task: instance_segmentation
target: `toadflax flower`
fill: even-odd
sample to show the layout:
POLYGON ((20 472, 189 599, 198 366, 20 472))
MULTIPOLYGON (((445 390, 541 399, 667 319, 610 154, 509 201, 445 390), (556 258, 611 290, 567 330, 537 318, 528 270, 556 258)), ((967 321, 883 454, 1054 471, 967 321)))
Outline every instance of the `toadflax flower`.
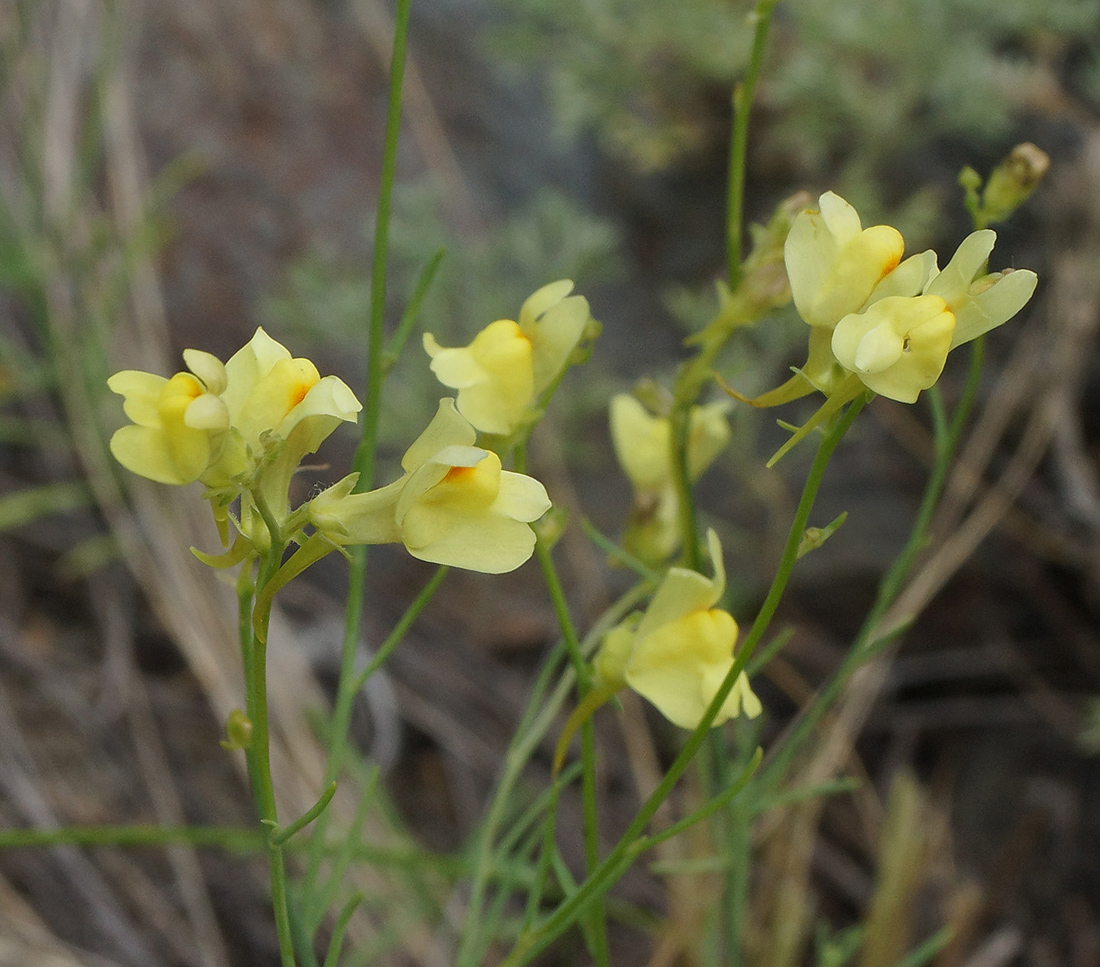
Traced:
POLYGON ((241 525, 248 536, 263 541, 266 531, 253 500, 253 489, 262 496, 275 519, 282 523, 289 514, 289 486, 291 477, 305 456, 315 451, 341 422, 354 422, 362 406, 348 386, 336 376, 321 377, 314 364, 306 358, 292 358, 290 352, 259 327, 251 340, 226 363, 227 386, 222 396, 228 410, 232 431, 219 459, 201 479, 212 490, 223 490, 222 500, 242 492, 241 525))
POLYGON ((811 328, 808 362, 784 384, 751 400, 725 386, 731 396, 761 407, 780 405, 817 390, 828 396, 826 402, 771 458, 769 466, 816 426, 866 390, 902 402, 915 402, 921 392, 937 383, 950 351, 1004 323, 1022 308, 1034 292, 1038 277, 1028 269, 981 274, 997 237, 991 229, 980 230, 966 237, 942 273, 932 250, 901 260, 901 235, 884 226, 862 230, 857 212, 830 192, 820 197, 820 211, 805 211, 795 218, 785 248, 785 260, 796 308, 811 328))
POLYGON ((191 371, 178 373, 169 379, 154 374, 133 370, 120 371, 108 378, 108 388, 123 397, 124 413, 134 422, 115 431, 110 442, 111 453, 127 470, 160 483, 183 485, 199 479, 220 451, 230 424, 228 409, 220 395, 226 387, 225 369, 215 357, 197 350, 185 350, 184 358, 191 371))
POLYGON ((260 495, 280 523, 289 515, 289 479, 305 455, 314 451, 341 421, 354 421, 361 406, 352 391, 336 376, 321 377, 312 361, 294 357, 259 327, 251 340, 224 365, 214 355, 189 348, 183 354, 190 371, 168 379, 139 371, 122 371, 109 378, 108 388, 124 397, 124 410, 134 424, 120 428, 111 439, 111 452, 127 469, 161 483, 184 484, 199 480, 206 485, 224 541, 228 504, 241 495, 241 526, 247 537, 262 540, 267 528, 259 524, 253 497, 260 495))
POLYGON ((441 399, 435 418, 402 457, 403 477, 386 487, 365 493, 351 493, 359 475, 353 473, 313 499, 308 506, 311 524, 337 545, 402 542, 417 559, 488 573, 513 571, 532 556, 536 537, 530 525, 552 506, 542 484, 525 475, 502 470, 498 455, 473 445, 477 432, 455 407, 454 399, 441 399))
MULTIPOLYGON (((646 562, 655 564, 665 560, 676 548, 680 540, 677 501, 673 478, 671 454, 671 426, 668 418, 651 415, 634 395, 618 394, 612 398, 609 408, 609 419, 612 442, 618 461, 634 488, 634 504, 623 538, 624 549, 646 562)), ((689 475, 694 481, 705 471, 729 441, 730 429, 725 416, 731 404, 726 400, 691 408, 686 455, 689 475)))
MULTIPOLYGON (((696 728, 731 668, 738 627, 731 614, 715 607, 725 590, 725 575, 719 539, 713 530, 706 535, 715 576, 711 579, 688 569, 672 567, 667 572, 643 616, 636 615, 612 629, 605 638, 594 663, 596 689, 615 689, 626 685, 651 702, 674 724, 687 729, 696 728)), ((751 718, 759 714, 763 707, 742 672, 712 723, 720 725, 742 712, 751 718)))
POLYGON ((570 296, 572 281, 562 280, 542 287, 524 302, 518 320, 497 320, 482 330, 467 347, 442 348, 429 332, 423 336, 423 345, 431 360, 431 369, 444 385, 457 390, 457 410, 477 429, 486 433, 508 436, 532 419, 535 402, 563 371, 591 320, 588 301, 580 296, 570 296))
POLYGON ((876 286, 900 264, 904 246, 903 238, 896 229, 882 224, 863 230, 859 216, 852 206, 831 191, 819 198, 819 209, 803 211, 795 218, 784 246, 784 256, 793 299, 800 315, 810 325, 831 328, 844 316, 859 309, 867 302, 876 286))
POLYGON ((1025 269, 979 276, 995 243, 996 233, 987 229, 969 234, 942 272, 934 273, 919 295, 886 297, 870 305, 863 312, 846 315, 834 328, 831 344, 834 356, 841 366, 855 374, 866 389, 900 402, 915 403, 920 391, 931 387, 938 380, 950 351, 1003 324, 1020 310, 1031 297, 1038 281, 1035 273, 1025 269))

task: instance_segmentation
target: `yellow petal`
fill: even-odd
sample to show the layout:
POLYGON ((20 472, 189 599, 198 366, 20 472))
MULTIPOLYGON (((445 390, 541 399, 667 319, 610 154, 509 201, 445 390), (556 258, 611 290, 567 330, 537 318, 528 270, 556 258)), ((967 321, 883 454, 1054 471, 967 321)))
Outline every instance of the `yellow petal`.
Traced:
POLYGON ((616 394, 609 404, 609 418, 612 444, 619 462, 635 490, 645 492, 661 491, 671 479, 670 446, 670 428, 668 419, 652 416, 638 399, 628 394, 616 394))
POLYGON ((122 427, 113 434, 110 443, 111 452, 121 465, 132 472, 160 483, 182 485, 195 481, 207 466, 211 453, 208 433, 183 427, 172 434, 159 427, 154 428, 131 425, 122 427))
POLYGON ((708 610, 719 601, 725 589, 725 572, 721 546, 716 532, 712 529, 707 532, 708 547, 715 578, 709 579, 703 575, 689 569, 678 567, 669 568, 649 606, 639 628, 640 635, 652 634, 659 627, 676 621, 693 612, 708 610))
POLYGON ((400 463, 406 472, 414 471, 444 447, 455 445, 470 446, 476 441, 477 434, 472 425, 458 411, 452 398, 444 398, 439 401, 436 413, 428 426, 405 452, 400 463))
POLYGON ((866 387, 876 393, 901 402, 914 402, 921 391, 935 384, 945 364, 955 326, 955 319, 941 297, 928 295, 911 298, 891 297, 877 302, 865 312, 847 316, 838 323, 832 338, 833 351, 841 364, 854 372, 866 387))
POLYGON ((899 266, 904 247, 902 236, 892 227, 881 225, 862 230, 857 212, 846 202, 829 191, 819 199, 820 211, 805 211, 796 217, 785 244, 785 261, 793 299, 802 318, 811 325, 831 328, 846 314, 857 311, 867 302, 876 286, 899 266))
POLYGON ((457 407, 460 413, 482 432, 505 435, 514 431, 522 421, 533 400, 532 344, 516 322, 509 320, 498 320, 482 330, 468 347, 441 350, 433 340, 425 339, 425 347, 429 354, 434 353, 430 366, 442 383, 458 390, 457 407))
POLYGON ((715 693, 713 679, 729 670, 738 629, 735 620, 725 610, 694 611, 643 636, 640 630, 625 670, 625 679, 630 687, 651 702, 674 724, 687 729, 696 727, 715 693))
POLYGON ((209 353, 194 349, 186 349, 183 353, 183 359, 189 370, 197 376, 203 383, 208 393, 219 395, 224 392, 227 386, 227 376, 224 364, 216 357, 209 353))
POLYGON ((231 357, 225 365, 227 385, 222 395, 230 412, 232 422, 236 424, 245 404, 259 381, 270 372, 277 362, 291 359, 290 351, 266 334, 262 328, 258 328, 249 343, 231 357))
POLYGON ((160 417, 158 408, 161 394, 168 381, 164 377, 140 371, 126 370, 113 374, 106 382, 111 391, 124 397, 123 408, 127 417, 136 424, 149 427, 159 425, 160 417))

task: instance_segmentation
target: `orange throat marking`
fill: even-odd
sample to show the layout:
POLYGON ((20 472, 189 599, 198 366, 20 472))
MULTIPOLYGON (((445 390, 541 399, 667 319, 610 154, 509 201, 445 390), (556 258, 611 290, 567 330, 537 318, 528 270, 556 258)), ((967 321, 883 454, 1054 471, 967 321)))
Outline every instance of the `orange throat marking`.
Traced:
POLYGON ((468 479, 473 476, 476 471, 476 467, 452 466, 447 472, 443 478, 443 482, 452 483, 458 483, 468 479))

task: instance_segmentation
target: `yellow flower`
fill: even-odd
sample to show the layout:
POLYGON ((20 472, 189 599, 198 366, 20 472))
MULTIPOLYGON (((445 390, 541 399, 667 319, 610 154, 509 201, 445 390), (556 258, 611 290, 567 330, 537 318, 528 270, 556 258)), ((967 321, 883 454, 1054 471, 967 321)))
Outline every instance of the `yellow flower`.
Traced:
POLYGON ((437 414, 402 458, 403 477, 386 487, 366 493, 351 493, 358 475, 350 475, 309 502, 310 522, 337 545, 402 542, 417 559, 488 573, 513 571, 531 557, 536 539, 530 524, 552 506, 542 484, 525 475, 503 470, 496 453, 473 446, 477 433, 449 398, 441 400, 437 414))
POLYGON ((481 432, 509 436, 532 418, 534 404, 564 369, 591 319, 588 303, 582 296, 568 296, 574 285, 569 280, 562 280, 543 287, 523 302, 518 321, 498 320, 481 331, 468 347, 442 348, 429 332, 423 336, 423 345, 431 360, 431 368, 443 384, 457 390, 457 410, 481 432))
POLYGON ((934 385, 943 370, 956 326, 956 319, 940 296, 926 295, 908 298, 896 296, 877 301, 864 312, 846 315, 837 325, 832 336, 832 351, 841 365, 858 376, 863 385, 877 394, 902 402, 914 403, 920 392, 934 385))
POLYGON ((121 371, 108 378, 108 388, 124 397, 123 409, 133 423, 116 431, 110 441, 111 452, 122 465, 132 472, 161 483, 183 485, 199 479, 219 453, 229 426, 229 412, 220 395, 226 384, 225 368, 214 356, 195 350, 186 350, 184 357, 191 371, 178 373, 170 379, 135 370, 121 371))
MULTIPOLYGON (((637 398, 628 394, 617 394, 610 402, 609 417, 612 442, 618 460, 634 489, 634 506, 623 537, 624 548, 647 563, 658 563, 666 559, 678 546, 680 539, 677 502, 672 473, 670 427, 668 418, 651 415, 637 398)), ((689 475, 693 481, 705 471, 729 441, 730 431, 725 415, 730 405, 727 400, 691 408, 687 452, 689 475)))
MULTIPOLYGON (((707 536, 715 576, 711 580, 696 572, 677 567, 669 568, 643 617, 635 617, 615 627, 607 635, 594 664, 597 688, 615 688, 626 685, 654 704, 671 722, 685 729, 695 729, 732 666, 738 627, 730 613, 714 607, 724 593, 725 577, 721 548, 717 535, 711 530, 707 536)), ((754 718, 763 708, 742 672, 712 723, 717 726, 741 713, 754 718)))
POLYGON ((227 539, 228 506, 241 496, 240 526, 245 536, 265 546, 269 537, 253 498, 261 494, 277 521, 284 522, 289 515, 288 483, 305 454, 313 452, 342 420, 354 422, 361 406, 350 389, 336 376, 321 378, 312 361, 294 357, 260 328, 249 342, 224 365, 211 354, 188 348, 182 355, 191 372, 175 374, 170 380, 140 371, 124 371, 109 377, 108 388, 124 397, 124 411, 135 424, 120 428, 111 439, 111 452, 127 469, 161 483, 184 484, 199 480, 206 485, 223 540, 227 539))
POLYGON ((812 326, 807 363, 782 385, 751 399, 722 384, 729 395, 758 407, 778 406, 819 390, 829 398, 771 458, 769 467, 813 429, 867 389, 901 402, 913 402, 938 380, 950 351, 1006 322, 1024 306, 1034 292, 1038 277, 1027 269, 981 275, 997 235, 987 228, 967 236, 942 272, 937 269, 935 252, 925 251, 900 262, 901 236, 884 226, 861 230, 858 214, 838 196, 828 192, 820 198, 821 210, 798 215, 787 238, 785 258, 794 300, 804 320, 812 326))
POLYGON ((223 500, 242 490, 241 524, 247 535, 264 542, 266 530, 248 492, 256 486, 279 523, 289 515, 289 486, 291 477, 305 456, 315 451, 342 421, 354 422, 362 406, 348 386, 335 375, 321 378, 314 364, 306 358, 292 358, 290 352, 259 327, 250 341, 225 364, 227 384, 222 397, 228 411, 232 431, 219 459, 201 479, 213 490, 223 489, 223 500))
POLYGON ((858 214, 852 206, 831 191, 820 196, 818 210, 806 210, 796 217, 786 240, 784 254, 793 300, 802 318, 810 325, 830 328, 848 313, 857 311, 867 302, 876 286, 900 264, 904 246, 903 238, 895 228, 883 225, 863 229, 858 214))

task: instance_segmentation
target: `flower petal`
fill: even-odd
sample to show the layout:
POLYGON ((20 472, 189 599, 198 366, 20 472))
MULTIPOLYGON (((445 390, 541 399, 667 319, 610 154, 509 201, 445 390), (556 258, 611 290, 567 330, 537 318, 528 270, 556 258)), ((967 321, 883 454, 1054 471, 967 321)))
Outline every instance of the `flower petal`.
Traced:
POLYGON ((732 663, 732 654, 738 631, 736 622, 728 612, 715 609, 693 612, 675 621, 662 625, 647 635, 640 626, 634 647, 625 669, 625 680, 630 687, 653 703, 674 724, 687 729, 695 728, 713 697, 717 687, 732 663))
POLYGON ((1006 272, 988 289, 965 300, 955 311, 957 323, 952 342, 952 348, 972 340, 1009 320, 1029 301, 1037 285, 1037 275, 1029 270, 1022 269, 1006 272))
POLYGON ((944 269, 929 282, 925 290, 925 294, 940 296, 954 312, 955 303, 964 298, 971 283, 987 261, 996 241, 996 233, 988 229, 971 233, 960 245, 944 269))
POLYGON ((158 406, 161 394, 168 381, 164 377, 140 371, 126 370, 113 374, 106 382, 111 391, 124 397, 123 408, 128 419, 141 426, 152 427, 159 425, 160 419, 158 406))
POLYGON ((498 496, 492 507, 493 511, 518 521, 529 522, 537 521, 552 505, 544 486, 541 482, 527 475, 501 470, 498 496))
POLYGON ((629 394, 616 394, 609 404, 609 419, 612 444, 618 461, 635 489, 642 492, 655 492, 661 490, 671 478, 669 421, 650 414, 637 398, 629 394))
POLYGON ((208 393, 219 395, 223 393, 227 386, 227 376, 224 364, 216 357, 209 353, 194 349, 186 349, 183 353, 183 359, 189 370, 197 376, 204 384, 208 393))
POLYGON ((279 361, 291 359, 290 351, 266 334, 262 327, 257 329, 251 340, 225 363, 227 386, 222 395, 230 412, 232 422, 236 425, 241 411, 256 385, 279 361))
POLYGON ((571 280, 563 279, 544 285, 525 300, 521 308, 518 323, 525 333, 529 333, 535 326, 538 320, 546 311, 566 298, 572 290, 574 285, 571 280))
POLYGON ((707 535, 708 547, 715 574, 713 580, 686 568, 672 567, 667 571, 644 616, 638 630, 640 635, 649 635, 662 626, 676 621, 693 612, 707 610, 719 601, 725 589, 725 574, 721 546, 716 533, 710 529, 707 535))
POLYGON ((470 446, 476 441, 477 433, 471 424, 458 411, 452 398, 442 398, 435 415, 427 427, 406 451, 401 462, 402 468, 407 472, 412 472, 428 460, 442 448, 451 445, 459 445, 470 446))

